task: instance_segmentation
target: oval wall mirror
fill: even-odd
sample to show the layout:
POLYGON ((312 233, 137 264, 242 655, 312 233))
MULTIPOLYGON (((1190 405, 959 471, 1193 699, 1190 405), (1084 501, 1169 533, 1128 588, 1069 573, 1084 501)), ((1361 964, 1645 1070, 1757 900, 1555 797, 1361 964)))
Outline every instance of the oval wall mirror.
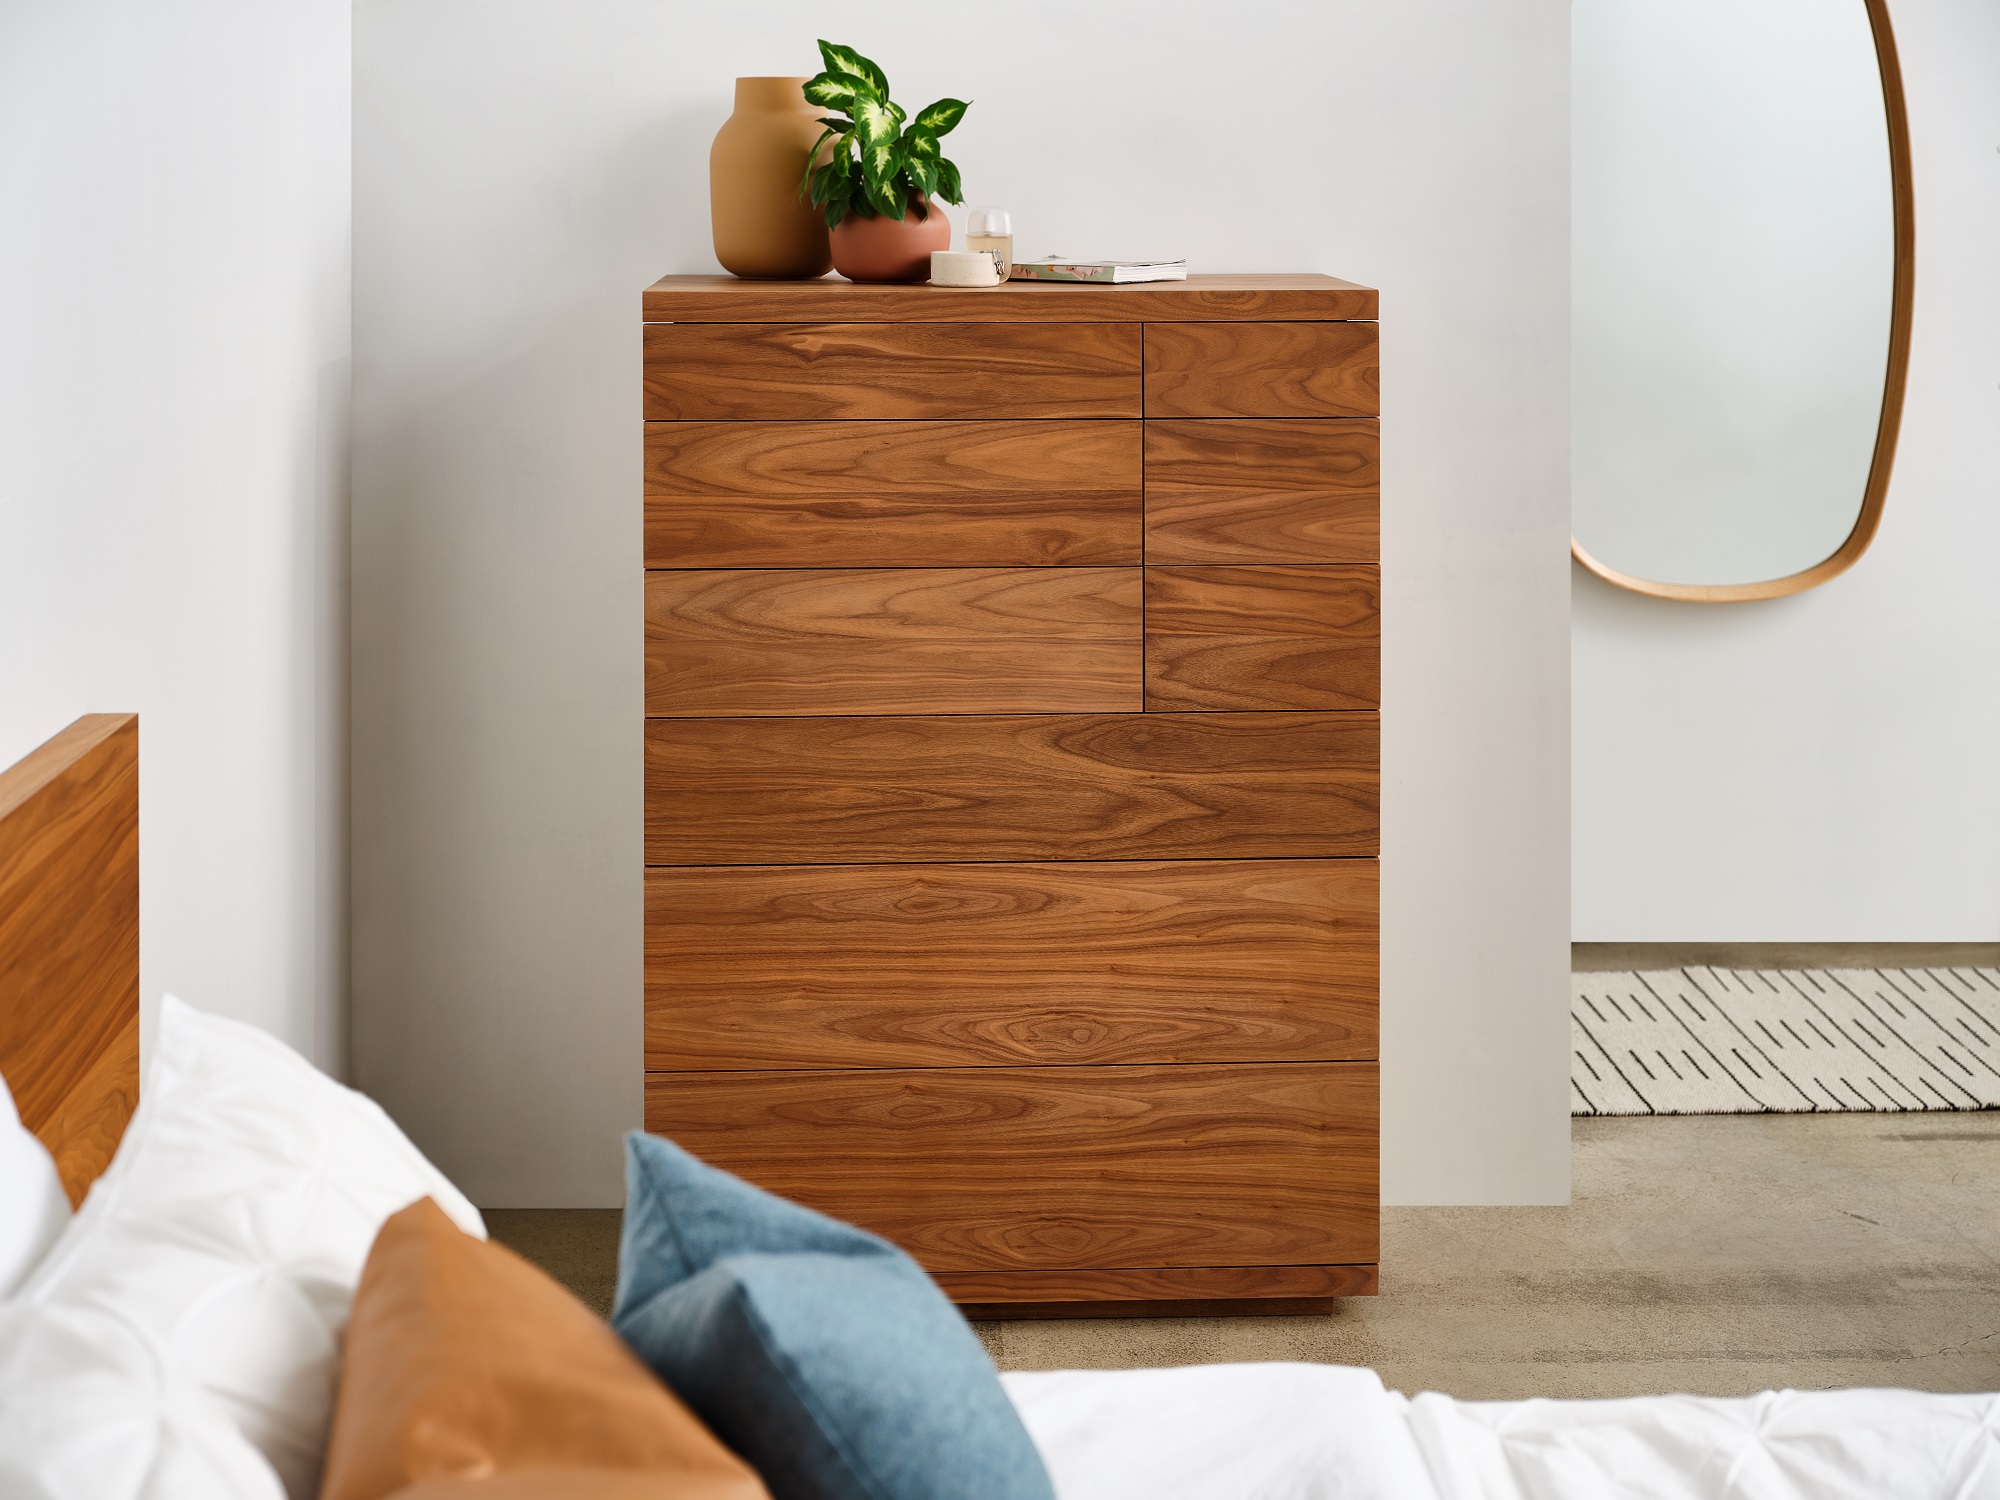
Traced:
POLYGON ((1709 603, 1770 598, 1811 587, 1851 567, 1872 540, 1884 502, 1900 419, 1913 285, 1909 152, 1901 83, 1885 0, 1575 0, 1573 12, 1573 554, 1584 567, 1617 585, 1656 596, 1709 603))

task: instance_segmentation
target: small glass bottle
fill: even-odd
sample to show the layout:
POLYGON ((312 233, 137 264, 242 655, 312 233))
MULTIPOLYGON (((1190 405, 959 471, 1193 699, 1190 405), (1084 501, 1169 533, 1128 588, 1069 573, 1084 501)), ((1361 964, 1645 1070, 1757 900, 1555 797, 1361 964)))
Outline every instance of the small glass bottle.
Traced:
POLYGON ((993 258, 1000 278, 1003 282, 1009 278, 1013 262, 1013 241, 1010 216, 1005 209, 993 207, 973 207, 968 214, 965 244, 968 251, 984 251, 993 258))

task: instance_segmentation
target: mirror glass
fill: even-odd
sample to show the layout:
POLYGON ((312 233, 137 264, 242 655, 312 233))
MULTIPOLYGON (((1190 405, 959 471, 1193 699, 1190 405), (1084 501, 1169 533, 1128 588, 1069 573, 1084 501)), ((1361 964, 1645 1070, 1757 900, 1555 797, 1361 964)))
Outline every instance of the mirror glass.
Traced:
POLYGON ((1883 411, 1894 293, 1895 207, 1881 67, 1865 0, 1575 0, 1573 39, 1573 511, 1576 542, 1600 564, 1638 579, 1685 585, 1749 585, 1798 573, 1832 556, 1857 525, 1883 411))

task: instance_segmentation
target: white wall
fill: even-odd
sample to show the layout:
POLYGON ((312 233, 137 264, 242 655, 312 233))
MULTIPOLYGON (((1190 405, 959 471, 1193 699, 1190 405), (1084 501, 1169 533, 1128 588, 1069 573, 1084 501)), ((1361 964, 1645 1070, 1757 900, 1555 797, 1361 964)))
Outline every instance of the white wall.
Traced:
POLYGON ((2000 275, 2000 9, 1987 0, 1890 0, 1903 63, 1913 141, 1917 280, 1910 378, 1897 463, 1878 539, 1853 570, 1826 586, 1777 602, 1721 606, 1679 605, 1622 593, 1578 571, 1574 592, 1575 938, 1608 941, 1989 941, 2000 937, 2000 275))
POLYGON ((1550 1202, 1567 1196, 1566 962, 1567 6, 1564 0, 1287 0, 1280 4, 1014 5, 1002 13, 896 3, 700 6, 644 0, 362 0, 356 7, 354 688, 355 1072, 477 1201, 491 1206, 620 1202, 618 1132, 640 1121, 641 623, 638 292, 661 273, 710 270, 705 157, 738 75, 813 71, 816 35, 852 43, 879 60, 908 101, 955 93, 975 103, 951 145, 975 200, 1011 207, 1021 253, 1182 252, 1208 270, 1324 270, 1383 287, 1385 438, 1385 1188, 1392 1201, 1550 1202))
POLYGON ((0 764, 10 763, 84 711, 139 711, 142 743, 142 983, 149 1013, 161 989, 267 1026, 331 1067, 341 1065, 344 1036, 344 566, 348 303, 349 14, 346 0, 0 1, 0 764))

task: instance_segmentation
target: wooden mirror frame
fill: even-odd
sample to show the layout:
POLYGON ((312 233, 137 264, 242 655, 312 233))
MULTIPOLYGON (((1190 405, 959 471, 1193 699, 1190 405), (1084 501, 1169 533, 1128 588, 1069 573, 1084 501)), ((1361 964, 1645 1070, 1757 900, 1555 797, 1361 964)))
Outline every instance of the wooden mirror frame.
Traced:
POLYGON ((1624 573, 1597 560, 1572 535, 1571 554, 1585 569, 1618 587, 1659 598, 1700 603, 1723 603, 1773 599, 1794 594, 1827 582, 1853 566, 1870 545, 1878 528, 1893 465, 1906 384, 1914 289, 1914 222, 1909 131, 1897 51, 1886 0, 1864 0, 1873 34, 1881 80, 1890 159, 1894 237, 1891 320, 1886 373, 1876 441, 1860 510, 1848 536, 1830 556, 1810 567, 1783 577, 1748 584, 1698 585, 1659 582, 1624 573))

